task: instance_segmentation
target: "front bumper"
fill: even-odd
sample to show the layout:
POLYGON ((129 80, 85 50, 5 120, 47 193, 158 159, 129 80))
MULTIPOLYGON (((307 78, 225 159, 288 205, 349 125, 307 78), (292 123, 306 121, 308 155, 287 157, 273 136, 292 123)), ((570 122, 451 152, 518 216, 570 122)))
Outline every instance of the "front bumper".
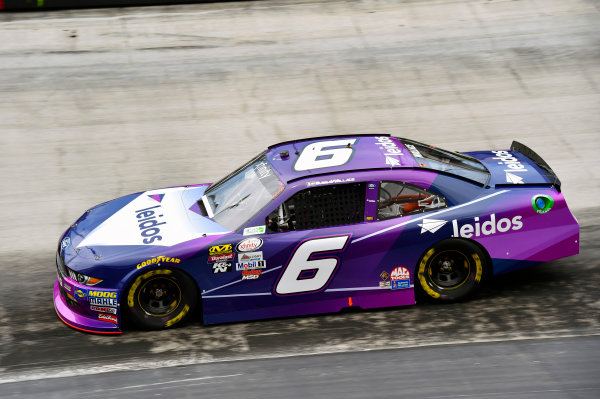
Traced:
MULTIPOLYGON (((53 295, 55 309, 58 316, 64 323, 73 328, 86 332, 112 334, 110 333, 121 333, 121 326, 120 313, 118 307, 114 307, 116 315, 110 312, 104 313, 92 310, 92 307, 101 308, 103 305, 91 305, 89 302, 89 294, 81 298, 75 293, 78 291, 86 294, 102 292, 112 293, 114 291, 106 290, 90 290, 91 287, 79 284, 73 280, 59 275, 55 282, 53 295), (109 319, 110 321, 101 320, 101 318, 109 319)), ((110 310, 107 306, 103 306, 106 310, 110 310)))

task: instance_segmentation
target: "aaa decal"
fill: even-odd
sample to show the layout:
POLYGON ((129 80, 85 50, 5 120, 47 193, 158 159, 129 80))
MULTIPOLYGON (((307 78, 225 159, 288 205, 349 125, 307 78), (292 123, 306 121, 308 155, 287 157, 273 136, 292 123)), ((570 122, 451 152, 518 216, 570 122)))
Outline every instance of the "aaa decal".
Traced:
POLYGON ((137 269, 154 264, 159 265, 163 263, 176 263, 174 264, 180 263, 181 259, 162 256, 158 256, 158 257, 153 258, 142 262, 137 265, 137 269))
POLYGON ((232 244, 225 244, 223 245, 219 245, 213 246, 209 248, 209 255, 216 255, 221 254, 230 253, 234 250, 232 244))

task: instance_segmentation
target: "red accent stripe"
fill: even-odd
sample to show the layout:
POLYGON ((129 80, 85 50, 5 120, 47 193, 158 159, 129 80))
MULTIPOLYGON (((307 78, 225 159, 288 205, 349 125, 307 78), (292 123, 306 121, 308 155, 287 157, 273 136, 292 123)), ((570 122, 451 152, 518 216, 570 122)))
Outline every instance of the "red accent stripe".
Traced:
POLYGON ((120 334, 123 332, 119 331, 110 331, 106 332, 96 331, 87 330, 82 328, 77 327, 71 324, 66 321, 56 312, 57 315, 61 321, 70 327, 78 330, 90 333, 109 334, 120 334))

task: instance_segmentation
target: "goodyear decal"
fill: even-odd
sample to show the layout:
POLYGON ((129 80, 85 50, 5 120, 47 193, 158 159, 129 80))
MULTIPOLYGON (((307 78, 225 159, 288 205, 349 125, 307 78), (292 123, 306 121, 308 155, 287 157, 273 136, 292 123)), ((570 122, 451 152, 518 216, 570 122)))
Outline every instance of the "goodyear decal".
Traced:
POLYGON ((159 265, 163 263, 173 263, 177 264, 181 262, 181 259, 162 256, 159 256, 154 258, 146 260, 138 264, 137 265, 138 270, 139 269, 143 267, 156 264, 157 265, 159 265))

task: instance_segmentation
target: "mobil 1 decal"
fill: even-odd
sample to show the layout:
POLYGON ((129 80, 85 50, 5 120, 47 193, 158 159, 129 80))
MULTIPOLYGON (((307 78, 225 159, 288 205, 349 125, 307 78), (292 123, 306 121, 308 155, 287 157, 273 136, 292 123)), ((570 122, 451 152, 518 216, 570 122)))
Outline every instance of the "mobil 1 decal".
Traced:
POLYGON ((340 263, 340 259, 337 255, 345 250, 349 242, 351 234, 343 235, 308 238, 301 242, 293 252, 289 260, 285 266, 275 286, 275 294, 280 295, 285 295, 309 293, 321 291, 328 285, 336 271, 340 263))

